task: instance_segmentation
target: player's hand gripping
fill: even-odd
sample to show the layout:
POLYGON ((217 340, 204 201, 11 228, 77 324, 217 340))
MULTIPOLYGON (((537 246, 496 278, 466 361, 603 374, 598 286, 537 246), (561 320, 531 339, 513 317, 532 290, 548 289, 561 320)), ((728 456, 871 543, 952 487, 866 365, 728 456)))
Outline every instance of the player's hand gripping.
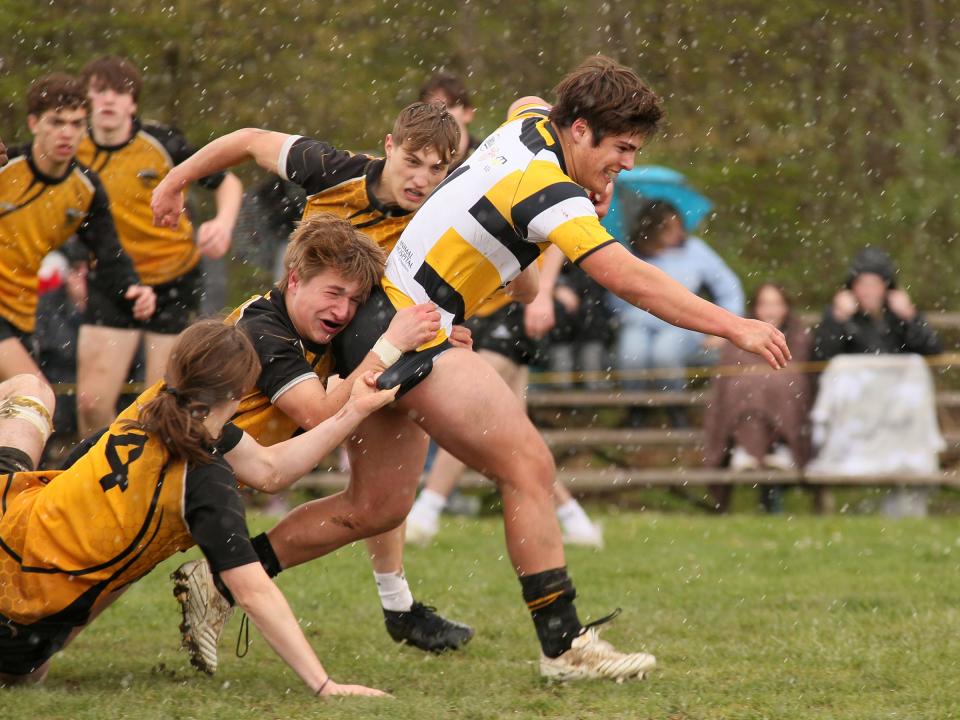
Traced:
POLYGON ((184 210, 184 185, 176 177, 175 172, 171 172, 153 189, 151 204, 154 226, 177 228, 180 217, 184 210))
POLYGON ((349 403, 364 417, 369 415, 392 402, 395 398, 400 386, 398 385, 385 390, 376 390, 376 382, 381 373, 367 372, 355 381, 352 387, 349 403))
POLYGON ((404 308, 397 312, 384 335, 391 344, 402 352, 408 352, 414 350, 435 337, 440 328, 440 314, 433 302, 427 302, 422 304, 404 308))
POLYGON ((463 325, 454 325, 449 336, 449 341, 452 346, 467 349, 472 349, 473 345, 472 331, 467 327, 463 325))
POLYGON ((156 306, 156 298, 155 293, 152 287, 144 285, 130 285, 124 295, 125 299, 133 301, 133 306, 132 313, 135 319, 143 321, 149 319, 154 313, 156 306))
POLYGON ((737 347, 763 357, 772 368, 777 369, 785 367, 791 356, 784 334, 771 324, 757 320, 741 318, 736 329, 729 338, 737 347))

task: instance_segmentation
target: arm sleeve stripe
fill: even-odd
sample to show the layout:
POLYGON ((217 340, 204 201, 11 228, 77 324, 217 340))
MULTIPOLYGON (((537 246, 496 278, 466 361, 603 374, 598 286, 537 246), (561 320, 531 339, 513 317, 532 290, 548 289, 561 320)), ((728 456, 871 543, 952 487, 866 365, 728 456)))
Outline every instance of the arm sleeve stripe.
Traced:
POLYGON ((278 168, 278 173, 281 178, 290 182, 290 179, 287 174, 287 163, 290 150, 293 144, 303 136, 291 135, 287 139, 283 144, 280 151, 277 162, 278 168))
POLYGON ((611 239, 604 242, 591 249, 576 259, 575 264, 580 265, 584 260, 597 251, 613 243, 617 242, 616 240, 611 238, 611 239))
POLYGON ((279 389, 271 396, 270 401, 271 404, 275 404, 280 397, 294 386, 302 382, 312 379, 319 379, 315 372, 310 373, 305 373, 289 381, 279 389))

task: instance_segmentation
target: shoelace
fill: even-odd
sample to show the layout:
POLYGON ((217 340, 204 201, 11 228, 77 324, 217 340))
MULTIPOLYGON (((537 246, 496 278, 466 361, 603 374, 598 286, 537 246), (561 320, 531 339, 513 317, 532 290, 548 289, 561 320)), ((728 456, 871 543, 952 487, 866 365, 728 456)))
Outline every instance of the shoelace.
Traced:
POLYGON ((243 613, 241 620, 236 646, 236 656, 239 658, 243 658, 248 652, 250 646, 249 627, 249 618, 247 614, 243 613), (241 644, 242 640, 244 645, 242 653, 241 650, 241 644))
POLYGON ((609 622, 618 616, 622 610, 618 607, 614 611, 607 615, 589 623, 584 625, 580 633, 581 635, 588 631, 589 629, 594 628, 609 622))

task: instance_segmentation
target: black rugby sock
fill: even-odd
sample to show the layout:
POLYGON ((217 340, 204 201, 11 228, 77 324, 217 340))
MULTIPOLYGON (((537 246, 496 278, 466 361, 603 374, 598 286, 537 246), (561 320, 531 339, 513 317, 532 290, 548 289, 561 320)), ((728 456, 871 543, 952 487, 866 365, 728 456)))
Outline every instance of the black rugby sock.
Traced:
POLYGON ((570 648, 573 641, 581 632, 582 626, 578 618, 574 602, 576 591, 565 567, 561 567, 530 575, 520 577, 523 595, 531 614, 544 655, 553 658, 558 656, 570 648))

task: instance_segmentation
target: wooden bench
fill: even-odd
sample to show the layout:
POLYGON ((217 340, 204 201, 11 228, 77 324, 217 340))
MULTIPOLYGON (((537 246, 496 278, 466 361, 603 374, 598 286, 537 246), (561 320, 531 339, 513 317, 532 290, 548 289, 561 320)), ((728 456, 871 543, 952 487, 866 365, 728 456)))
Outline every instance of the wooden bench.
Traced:
MULTIPOLYGON (((557 477, 571 490, 588 492, 625 490, 658 487, 702 487, 710 485, 798 485, 814 487, 873 486, 944 486, 960 488, 960 474, 954 471, 920 476, 883 475, 860 477, 833 475, 815 476, 796 471, 763 470, 736 472, 724 469, 694 468, 658 468, 626 469, 609 467, 603 468, 559 471, 557 477)), ((346 473, 333 471, 309 474, 295 486, 332 492, 345 488, 348 478, 346 473)), ((492 484, 482 475, 471 471, 464 474, 460 487, 471 488, 491 488, 492 484)))

